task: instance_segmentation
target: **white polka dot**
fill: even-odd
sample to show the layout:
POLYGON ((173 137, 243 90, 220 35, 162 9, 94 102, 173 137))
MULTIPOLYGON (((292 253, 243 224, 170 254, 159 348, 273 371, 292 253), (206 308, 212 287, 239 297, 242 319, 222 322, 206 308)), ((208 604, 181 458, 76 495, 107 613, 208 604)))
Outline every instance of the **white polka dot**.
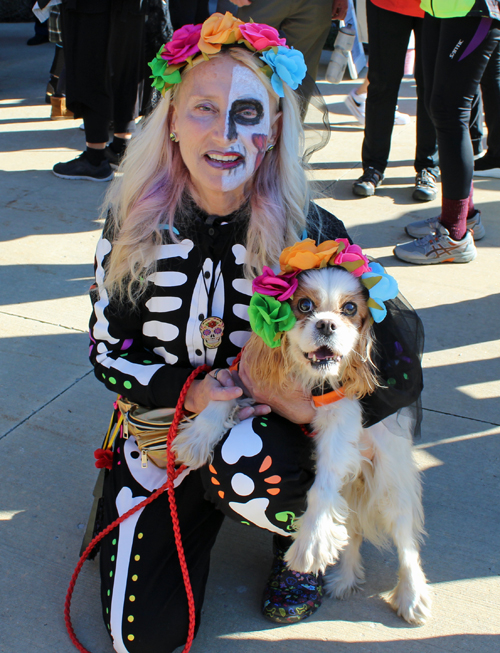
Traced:
POLYGON ((251 494, 255 489, 255 485, 252 479, 244 474, 238 473, 232 477, 231 481, 231 485, 235 493, 241 496, 247 496, 251 494))

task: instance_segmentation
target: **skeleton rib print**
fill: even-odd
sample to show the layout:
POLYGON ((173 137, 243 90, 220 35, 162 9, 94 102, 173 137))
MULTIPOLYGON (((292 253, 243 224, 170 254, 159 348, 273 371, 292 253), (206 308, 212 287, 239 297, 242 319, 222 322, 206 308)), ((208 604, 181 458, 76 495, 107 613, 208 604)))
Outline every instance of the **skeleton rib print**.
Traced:
POLYGON ((136 310, 110 299, 103 284, 107 258, 111 251, 109 231, 105 229, 96 251, 96 282, 90 291, 94 309, 90 323, 90 356, 97 378, 110 389, 146 406, 174 406, 184 383, 193 368, 205 363, 213 367, 228 367, 249 337, 249 325, 247 309, 251 294, 251 283, 243 278, 244 246, 234 240, 238 230, 235 222, 210 217, 206 222, 197 221, 196 226, 177 243, 171 240, 168 230, 164 230, 164 243, 155 249, 157 268, 148 278, 148 286, 136 310), (206 346, 200 332, 200 324, 209 316, 223 319, 224 331, 220 345, 214 349, 206 346))

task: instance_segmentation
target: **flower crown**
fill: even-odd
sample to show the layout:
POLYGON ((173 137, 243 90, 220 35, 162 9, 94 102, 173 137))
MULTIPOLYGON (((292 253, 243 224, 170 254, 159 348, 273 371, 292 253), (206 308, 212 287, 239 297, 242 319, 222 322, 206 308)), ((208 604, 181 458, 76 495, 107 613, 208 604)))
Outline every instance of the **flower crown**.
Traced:
POLYGON ((286 45, 286 40, 280 37, 276 29, 265 24, 247 23, 235 18, 229 11, 224 15, 217 13, 213 14, 202 24, 184 26, 174 32, 171 41, 162 46, 153 61, 149 63, 152 71, 153 87, 160 91, 163 95, 175 85, 181 82, 181 72, 184 68, 193 66, 219 53, 223 46, 244 45, 252 52, 261 53, 260 59, 266 64, 259 69, 270 78, 273 89, 279 97, 284 97, 283 81, 293 90, 297 89, 305 76, 307 70, 302 53, 286 45))
POLYGON ((317 269, 329 266, 340 266, 358 278, 367 289, 369 293, 368 305, 373 321, 380 322, 388 315, 384 302, 397 296, 398 292, 398 285, 395 279, 386 273, 379 263, 369 261, 358 245, 350 244, 348 240, 343 238, 326 241, 317 246, 314 240, 308 238, 284 249, 279 260, 281 271, 277 276, 269 267, 264 266, 262 275, 255 278, 252 283, 253 292, 248 311, 251 328, 271 349, 280 346, 283 333, 293 328, 296 318, 288 302, 292 297, 298 286, 298 274, 305 270, 317 269))

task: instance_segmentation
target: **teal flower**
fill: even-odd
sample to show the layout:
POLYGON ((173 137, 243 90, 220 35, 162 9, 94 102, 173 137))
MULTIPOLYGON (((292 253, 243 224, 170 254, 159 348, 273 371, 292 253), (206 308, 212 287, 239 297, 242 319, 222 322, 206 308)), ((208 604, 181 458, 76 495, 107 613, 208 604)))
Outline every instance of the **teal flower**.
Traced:
POLYGON ((382 266, 378 263, 374 262, 369 262, 371 272, 362 273, 361 279, 362 283, 369 290, 369 299, 367 304, 371 313, 373 320, 378 323, 382 321, 387 316, 387 311, 384 302, 396 297, 398 293, 398 285, 396 280, 392 276, 387 274, 382 266))
POLYGON ((287 83, 290 88, 294 90, 298 88, 305 76, 307 71, 303 55, 300 51, 283 46, 278 46, 264 52, 260 58, 270 67, 272 71, 271 82, 273 89, 279 97, 284 97, 283 82, 287 83))
POLYGON ((282 333, 289 330, 294 326, 296 319, 291 309, 290 305, 286 302, 281 302, 271 296, 254 293, 251 299, 248 312, 251 327, 254 332, 262 338, 266 345, 272 348, 280 347, 282 333))

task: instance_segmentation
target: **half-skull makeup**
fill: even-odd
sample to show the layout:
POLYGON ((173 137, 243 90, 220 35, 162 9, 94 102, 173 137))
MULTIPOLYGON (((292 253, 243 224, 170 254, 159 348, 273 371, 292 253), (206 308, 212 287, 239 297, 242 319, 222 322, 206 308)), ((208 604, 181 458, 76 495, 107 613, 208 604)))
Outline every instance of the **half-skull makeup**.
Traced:
POLYGON ((244 66, 238 65, 233 69, 226 116, 226 139, 232 143, 228 149, 228 153, 234 153, 237 158, 227 165, 222 181, 222 190, 233 190, 248 181, 260 165, 265 154, 270 126, 270 108, 269 95, 265 86, 251 70, 244 66))

